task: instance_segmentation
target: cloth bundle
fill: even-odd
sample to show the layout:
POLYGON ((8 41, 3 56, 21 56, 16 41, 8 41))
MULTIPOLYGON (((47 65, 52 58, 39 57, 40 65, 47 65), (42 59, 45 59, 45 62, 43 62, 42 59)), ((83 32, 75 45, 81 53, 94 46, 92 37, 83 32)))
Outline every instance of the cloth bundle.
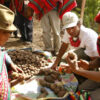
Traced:
POLYGON ((30 6, 35 12, 35 13, 39 15, 39 18, 40 20, 42 16, 52 10, 56 7, 57 7, 57 10, 59 14, 59 16, 61 19, 63 15, 66 11, 67 12, 71 10, 77 6, 76 0, 30 0, 30 3, 27 5, 30 6))

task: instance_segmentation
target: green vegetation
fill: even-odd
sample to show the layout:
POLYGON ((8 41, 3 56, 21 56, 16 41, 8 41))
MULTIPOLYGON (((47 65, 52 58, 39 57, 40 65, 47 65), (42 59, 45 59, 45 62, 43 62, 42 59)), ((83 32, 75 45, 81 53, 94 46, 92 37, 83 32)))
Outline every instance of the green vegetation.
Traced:
MULTIPOLYGON (((100 9, 100 0, 86 0, 85 10, 84 15, 84 19, 83 24, 87 27, 89 27, 95 30, 96 32, 97 30, 97 23, 95 23, 94 19, 100 9)), ((81 12, 81 8, 82 0, 76 0, 78 5, 76 9, 75 7, 75 11, 78 15, 80 17, 81 12)))

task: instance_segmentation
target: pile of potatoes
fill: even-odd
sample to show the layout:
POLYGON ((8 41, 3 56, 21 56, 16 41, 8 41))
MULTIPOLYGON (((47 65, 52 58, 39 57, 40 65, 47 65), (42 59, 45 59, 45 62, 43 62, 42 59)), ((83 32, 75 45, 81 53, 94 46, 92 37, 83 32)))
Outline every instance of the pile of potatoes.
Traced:
MULTIPOLYGON (((62 97, 66 94, 67 90, 65 89, 63 85, 60 85, 55 82, 56 81, 60 82, 59 81, 61 82, 62 80, 61 75, 59 74, 60 73, 51 69, 43 69, 41 70, 40 70, 39 74, 42 75, 44 75, 44 78, 39 80, 39 84, 43 87, 46 87, 52 90, 58 97, 62 97)), ((47 92, 46 94, 42 93, 42 95, 41 93, 39 97, 41 98, 42 96, 42 98, 47 96, 47 92), (43 96, 43 94, 44 94, 44 95, 43 96)))
POLYGON ((45 59, 46 58, 42 56, 37 54, 32 53, 30 50, 15 50, 17 51, 8 52, 8 53, 15 64, 17 65, 24 71, 25 75, 30 75, 32 78, 33 75, 37 75, 38 74, 40 69, 42 69, 46 66, 48 66, 48 61, 45 59))

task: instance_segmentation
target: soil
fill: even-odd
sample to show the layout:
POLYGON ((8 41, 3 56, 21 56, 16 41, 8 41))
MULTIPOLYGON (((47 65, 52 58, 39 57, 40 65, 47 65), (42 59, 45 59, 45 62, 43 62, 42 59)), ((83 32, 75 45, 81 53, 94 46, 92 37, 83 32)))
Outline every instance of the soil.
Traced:
POLYGON ((15 49, 26 48, 31 46, 32 47, 36 50, 43 50, 44 46, 42 37, 42 33, 41 22, 37 20, 34 18, 33 25, 33 43, 31 45, 27 44, 24 42, 20 41, 20 32, 19 34, 18 32, 19 38, 14 38, 13 33, 5 45, 6 49, 15 49))

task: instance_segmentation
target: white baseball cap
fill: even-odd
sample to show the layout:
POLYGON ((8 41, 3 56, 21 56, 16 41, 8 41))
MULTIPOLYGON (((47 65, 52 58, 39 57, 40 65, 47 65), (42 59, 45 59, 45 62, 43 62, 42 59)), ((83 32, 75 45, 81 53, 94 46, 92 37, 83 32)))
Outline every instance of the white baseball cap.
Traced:
POLYGON ((76 26, 79 20, 77 15, 75 13, 71 12, 68 12, 64 14, 62 20, 63 24, 63 28, 61 29, 64 29, 76 26))
POLYGON ((15 15, 13 11, 6 7, 0 4, 0 29, 7 31, 11 31, 12 32, 17 30, 17 29, 13 23, 15 15))

